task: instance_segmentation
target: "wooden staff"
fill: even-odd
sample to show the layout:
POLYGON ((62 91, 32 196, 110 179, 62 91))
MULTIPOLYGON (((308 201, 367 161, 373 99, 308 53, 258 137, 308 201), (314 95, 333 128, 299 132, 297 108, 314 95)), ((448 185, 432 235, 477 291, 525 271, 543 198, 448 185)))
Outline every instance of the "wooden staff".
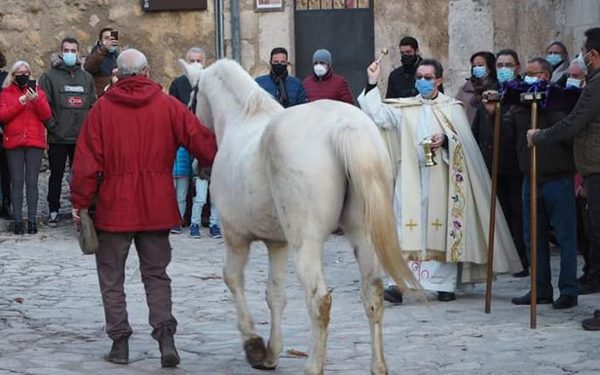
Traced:
MULTIPOLYGON (((536 148, 534 144, 530 149, 530 234, 531 238, 530 249, 531 271, 530 314, 530 328, 535 329, 537 325, 537 252, 537 167, 536 148)), ((535 97, 531 104, 531 129, 537 129, 538 115, 538 105, 537 98, 535 97)))
POLYGON ((501 124, 501 105, 499 100, 495 104, 494 132, 493 141, 493 152, 491 178, 490 216, 489 220, 488 241, 487 272, 486 294, 485 313, 490 313, 491 309, 492 286, 493 278, 493 262, 494 250, 495 228, 496 218, 497 196, 498 174, 499 147, 501 124))

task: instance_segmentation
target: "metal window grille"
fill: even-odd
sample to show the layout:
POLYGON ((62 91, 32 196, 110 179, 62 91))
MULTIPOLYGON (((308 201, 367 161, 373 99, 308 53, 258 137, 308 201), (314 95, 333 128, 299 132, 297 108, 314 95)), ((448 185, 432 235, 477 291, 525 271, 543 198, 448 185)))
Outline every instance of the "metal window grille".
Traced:
POLYGON ((318 10, 339 9, 363 9, 372 7, 371 0, 295 0, 295 10, 300 11, 318 10))

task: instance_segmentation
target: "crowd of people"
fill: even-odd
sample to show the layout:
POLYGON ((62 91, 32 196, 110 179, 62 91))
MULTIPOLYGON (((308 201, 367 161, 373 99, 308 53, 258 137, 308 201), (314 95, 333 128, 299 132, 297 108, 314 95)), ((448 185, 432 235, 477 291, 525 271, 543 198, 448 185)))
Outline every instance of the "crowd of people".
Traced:
MULTIPOLYGON (((389 149, 395 175, 394 208, 402 251, 424 289, 437 292, 439 301, 453 301, 461 284, 484 281, 487 258, 487 225, 490 215, 490 180, 494 150, 494 119, 499 115, 501 130, 499 142, 497 231, 494 270, 526 278, 530 273, 530 190, 537 189, 537 303, 565 309, 577 306, 579 294, 600 293, 600 107, 594 105, 600 90, 600 27, 587 30, 581 52, 572 60, 565 45, 555 40, 539 56, 522 62, 514 49, 475 52, 468 61, 472 72, 454 99, 443 92, 444 70, 438 59, 421 57, 418 40, 407 35, 398 43, 402 65, 389 74, 384 100, 377 88, 381 73, 378 60, 367 67, 366 87, 355 101, 346 79, 332 70, 333 55, 324 48, 313 53, 313 73, 301 80, 289 74, 288 50, 280 46, 270 51, 270 73, 257 77, 255 81, 285 108, 325 98, 359 105, 380 128, 389 149), (559 296, 555 300, 550 269, 550 243, 560 250, 559 296), (542 92, 537 128, 531 131, 532 105, 521 93, 542 92), (530 186, 531 164, 530 151, 534 144, 537 155, 537 187, 530 186), (577 278, 577 252, 584 254, 583 276, 577 278)), ((62 183, 66 169, 72 170, 71 195, 75 220, 80 209, 96 205, 100 245, 96 257, 109 337, 114 341, 107 360, 117 363, 128 362, 128 338, 131 334, 123 294, 124 266, 132 240, 137 245, 155 339, 159 341, 164 368, 180 363, 173 339, 177 323, 171 313, 170 280, 165 272, 171 256, 168 235, 182 233, 184 223, 189 223, 189 236, 199 239, 203 207, 207 205, 210 236, 221 237, 218 213, 209 200, 210 165, 216 151, 214 138, 189 109, 195 109, 195 89, 184 74, 172 81, 168 96, 149 78, 147 57, 135 49, 120 51, 117 31, 106 27, 83 63, 78 40, 69 37, 62 40, 59 53, 51 58, 50 68, 34 81, 29 63, 20 59, 0 74, 0 121, 2 132, 0 163, 2 217, 15 219, 14 234, 37 233, 38 178, 43 155, 47 149, 50 171, 48 187, 49 226, 58 226, 62 183), (28 212, 24 222, 22 210, 24 185, 28 212), (153 155, 154 163, 148 163, 145 155, 153 155), (126 117, 128 126, 118 126, 126 117)), ((189 48, 184 58, 194 70, 206 66, 206 52, 200 47, 189 48)), ((385 300, 402 304, 402 292, 392 284, 384 292, 385 300)), ((600 330, 600 310, 582 323, 585 330, 600 330)), ((515 305, 528 305, 531 299, 529 292, 512 300, 515 305)), ((7 65, 5 56, 0 53, 0 69, 7 65)))

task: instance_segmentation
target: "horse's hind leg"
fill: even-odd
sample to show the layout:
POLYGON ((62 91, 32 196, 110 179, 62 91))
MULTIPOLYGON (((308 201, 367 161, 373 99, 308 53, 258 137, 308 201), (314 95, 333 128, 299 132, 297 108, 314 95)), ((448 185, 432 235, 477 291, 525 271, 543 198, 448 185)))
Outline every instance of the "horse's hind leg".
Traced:
POLYGON ((355 202, 349 205, 348 210, 345 212, 343 220, 345 232, 353 247, 355 256, 358 262, 361 275, 361 295, 363 304, 369 323, 372 342, 371 373, 374 375, 384 375, 388 373, 387 366, 384 359, 382 326, 382 322, 384 309, 383 298, 383 287, 381 266, 377 258, 371 243, 367 238, 367 234, 361 224, 356 220, 362 216, 358 207, 353 207, 355 202))
POLYGON ((268 369, 274 369, 278 363, 278 358, 283 348, 282 340, 281 327, 282 314, 286 304, 285 290, 286 270, 288 255, 287 244, 269 242, 267 244, 269 255, 269 277, 266 294, 266 300, 269 306, 271 313, 271 323, 270 336, 267 348, 267 356, 263 364, 263 368, 268 369))
POLYGON ((305 375, 318 375, 323 374, 323 370, 325 359, 327 332, 330 316, 330 311, 332 300, 331 296, 327 289, 323 278, 322 261, 322 241, 310 240, 305 239, 301 246, 294 246, 297 270, 299 277, 305 288, 307 308, 308 308, 312 326, 312 343, 310 353, 305 368, 305 375))
POLYGON ((226 261, 223 274, 225 282, 232 294, 236 306, 238 322, 238 328, 241 334, 243 344, 247 361, 254 367, 262 367, 262 364, 266 357, 267 353, 266 348, 262 339, 256 332, 244 293, 244 269, 248 261, 250 244, 249 241, 238 238, 231 235, 231 231, 224 231, 227 250, 226 261))

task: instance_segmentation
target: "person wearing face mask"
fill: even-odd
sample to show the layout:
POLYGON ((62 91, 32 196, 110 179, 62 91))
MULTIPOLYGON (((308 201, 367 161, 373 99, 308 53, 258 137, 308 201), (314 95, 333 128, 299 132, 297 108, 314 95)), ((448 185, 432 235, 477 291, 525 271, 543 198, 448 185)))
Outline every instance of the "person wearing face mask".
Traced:
POLYGON ((266 91, 270 94, 285 108, 299 104, 306 103, 307 99, 303 84, 298 78, 289 75, 288 70, 289 63, 288 60, 288 53, 286 49, 281 47, 275 47, 270 54, 270 70, 269 74, 263 75, 256 78, 256 82, 266 91))
POLYGON ((166 272, 171 259, 171 247, 169 241, 169 229, 181 222, 171 173, 177 148, 182 146, 201 162, 202 167, 210 167, 216 153, 216 142, 214 136, 185 105, 163 92, 161 86, 148 78, 149 66, 145 55, 136 49, 127 49, 120 54, 117 60, 119 82, 102 96, 88 114, 77 144, 71 189, 72 214, 75 221, 79 220, 80 209, 90 208, 97 196, 94 224, 98 233, 99 244, 95 259, 106 322, 105 327, 107 334, 113 341, 111 349, 105 358, 109 362, 126 365, 129 361, 129 339, 133 331, 128 319, 124 289, 126 261, 133 241, 139 257, 141 277, 144 284, 153 338, 158 341, 161 367, 175 367, 181 362, 174 341, 178 323, 172 313, 171 280, 166 272))
MULTIPOLYGON (((358 98, 359 105, 383 131, 395 172, 394 207, 401 250, 424 289, 438 292, 438 300, 449 301, 456 299, 455 292, 462 283, 485 282, 487 258, 487 244, 490 201, 490 179, 480 152, 474 139, 461 102, 438 91, 443 79, 443 70, 440 63, 433 59, 424 59, 416 70, 415 87, 419 94, 411 98, 381 100, 379 90, 375 89, 380 73, 379 62, 374 62, 367 68, 368 80, 367 87, 358 98)), ((519 269, 518 257, 502 210, 497 210, 496 252, 494 262, 494 272, 508 272, 519 269)), ((401 303, 401 294, 396 286, 390 286, 384 292, 384 299, 394 303, 401 303)))
POLYGON ((496 53, 496 67, 497 77, 498 81, 501 86, 505 83, 511 82, 516 80, 520 80, 520 74, 519 76, 520 67, 520 63, 519 58, 517 52, 512 49, 502 49, 496 53))
POLYGON ((43 89, 38 86, 32 86, 30 82, 31 76, 31 70, 29 64, 24 61, 17 61, 12 67, 2 85, 3 89, 0 95, 0 122, 4 123, 3 143, 5 148, 11 179, 12 188, 11 195, 14 221, 14 234, 24 234, 22 213, 23 197, 23 185, 26 185, 26 198, 28 213, 27 230, 29 234, 37 234, 37 225, 36 221, 38 196, 38 179, 44 150, 47 148, 45 122, 53 116, 43 89))
POLYGON ((582 64, 580 60, 577 58, 572 60, 567 71, 566 78, 563 86, 566 88, 577 89, 581 89, 585 87, 586 81, 586 77, 588 73, 588 69, 586 68, 584 63, 582 64))
MULTIPOLYGON (((575 204, 573 178, 575 170, 572 140, 537 147, 537 190, 538 194, 537 211, 538 224, 537 245, 537 304, 551 304, 556 309, 565 309, 577 306, 579 290, 576 274, 577 270, 576 208, 575 204), (549 238, 551 230, 551 223, 560 251, 560 272, 558 280, 559 296, 555 300, 551 280, 549 238)), ((530 256, 531 235, 530 230, 530 190, 530 177, 531 173, 530 156, 526 135, 531 126, 531 106, 525 103, 511 106, 509 111, 502 115, 503 129, 512 129, 515 135, 519 167, 524 176, 522 186, 523 233, 528 256, 530 256)), ((533 87, 541 87, 550 83, 553 67, 545 58, 539 57, 528 61, 523 80, 524 84, 533 87)), ((564 110, 550 110, 541 105, 538 111, 538 121, 537 126, 541 129, 546 129, 567 116, 568 112, 564 110)), ((513 298, 512 303, 518 305, 530 305, 530 293, 528 292, 522 296, 513 298)))
POLYGON ((498 89, 498 83, 495 65, 496 59, 493 53, 484 51, 480 51, 472 55, 470 59, 471 67, 471 75, 459 91, 456 97, 456 99, 464 103, 467 116, 469 123, 472 124, 478 107, 481 104, 482 94, 485 91, 498 89))
POLYGON ((104 93, 104 88, 109 85, 111 80, 110 78, 112 70, 117 67, 116 60, 119 54, 118 50, 119 42, 112 33, 117 31, 110 27, 106 27, 101 29, 98 36, 98 40, 92 49, 90 53, 86 58, 83 68, 93 76, 95 81, 96 93, 98 97, 102 96, 104 93))
POLYGON ((553 70, 552 75, 550 82, 556 83, 560 80, 564 81, 569 65, 569 58, 568 51, 566 47, 562 42, 558 41, 552 41, 546 49, 546 59, 551 65, 553 70))
MULTIPOLYGON (((596 27, 587 30, 584 34, 584 39, 579 59, 588 70, 587 81, 575 106, 568 116, 550 127, 545 129, 529 130, 527 135, 529 144, 538 146, 554 144, 574 139, 573 151, 577 170, 583 177, 587 195, 588 211, 590 219, 590 236, 591 244, 589 252, 588 287, 586 292, 588 293, 600 290, 600 156, 600 107, 597 102, 600 95, 600 34, 600 28, 596 27)), ((582 322, 582 327, 587 330, 600 331, 600 310, 595 310, 592 318, 587 319, 582 322)))
POLYGON ((415 87, 415 78, 414 78, 417 67, 422 60, 420 55, 418 42, 414 37, 406 36, 400 40, 399 47, 402 65, 391 72, 388 78, 388 82, 386 94, 385 98, 400 98, 416 96, 418 93, 415 87))
POLYGON ((348 81, 342 76, 333 72, 332 67, 332 57, 329 51, 325 49, 319 49, 314 52, 312 60, 313 64, 313 74, 305 78, 303 82, 304 86, 309 102, 321 99, 328 99, 346 102, 350 104, 354 104, 354 102, 348 81))
POLYGON ((60 54, 50 69, 45 72, 40 78, 39 83, 46 93, 54 116, 45 124, 48 130, 48 158, 50 169, 50 173, 47 199, 49 207, 48 226, 57 227, 60 218, 59 214, 63 176, 67 162, 72 166, 76 143, 81 127, 86 116, 96 99, 96 93, 93 77, 87 72, 82 69, 78 58, 79 52, 79 44, 77 40, 68 36, 60 42, 60 54))

